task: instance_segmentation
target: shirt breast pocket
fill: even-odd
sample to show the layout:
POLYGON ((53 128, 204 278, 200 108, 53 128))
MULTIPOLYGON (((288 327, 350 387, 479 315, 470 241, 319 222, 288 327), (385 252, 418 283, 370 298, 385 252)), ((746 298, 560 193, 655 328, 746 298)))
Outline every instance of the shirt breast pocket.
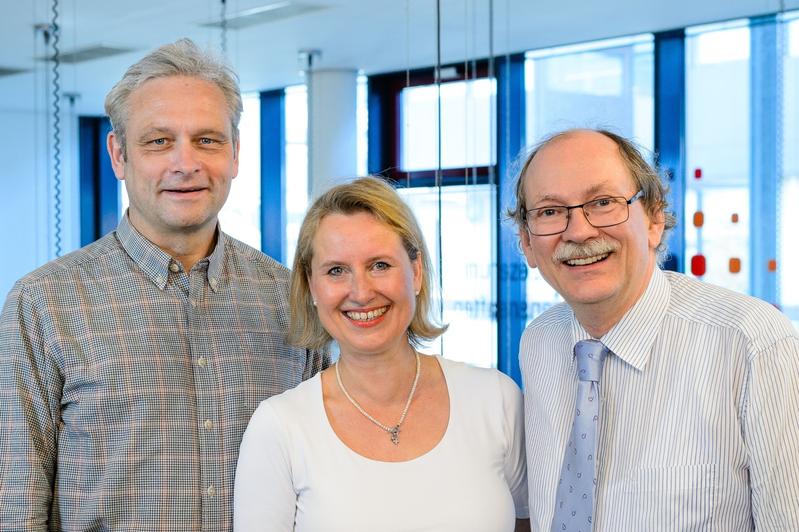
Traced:
POLYGON ((677 531, 700 530, 707 532, 714 530, 713 515, 714 511, 717 479, 717 464, 700 464, 687 466, 640 468, 628 488, 628 493, 638 518, 635 530, 660 531, 677 531))

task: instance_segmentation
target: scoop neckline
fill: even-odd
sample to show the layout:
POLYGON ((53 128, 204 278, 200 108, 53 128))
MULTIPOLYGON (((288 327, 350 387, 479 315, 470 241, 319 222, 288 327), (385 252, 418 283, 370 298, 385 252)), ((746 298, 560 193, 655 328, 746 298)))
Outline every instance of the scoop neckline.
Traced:
POLYGON ((439 365, 443 375, 449 401, 449 413, 447 425, 443 434, 439 440, 432 448, 418 456, 406 460, 398 461, 387 461, 370 458, 359 453, 344 443, 332 427, 325 408, 323 394, 323 388, 321 374, 317 374, 318 378, 317 396, 321 411, 322 420, 329 438, 333 439, 336 443, 335 444, 351 455, 366 461, 377 464, 385 464, 389 465, 398 464, 410 464, 416 462, 423 461, 432 455, 437 454, 449 439, 453 424, 453 417, 455 414, 453 393, 450 385, 448 362, 439 355, 433 355, 433 357, 439 365))

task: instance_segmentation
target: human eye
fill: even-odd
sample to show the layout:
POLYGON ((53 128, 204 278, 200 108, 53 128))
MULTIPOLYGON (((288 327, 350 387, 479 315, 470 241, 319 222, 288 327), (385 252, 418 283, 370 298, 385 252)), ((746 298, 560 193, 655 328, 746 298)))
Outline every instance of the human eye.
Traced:
POLYGON ((611 210, 618 206, 618 199, 613 197, 601 197, 591 201, 588 205, 590 209, 601 210, 599 211, 607 210, 611 210))
POLYGON ((592 202, 595 206, 600 207, 606 207, 610 206, 615 203, 614 198, 608 197, 601 197, 603 198, 598 198, 596 199, 592 202))
POLYGON ((212 145, 217 143, 218 141, 215 139, 208 137, 202 137, 199 139, 199 143, 205 145, 212 145))
POLYGON ((338 277, 344 274, 344 269, 340 266, 332 266, 334 267, 330 267, 327 271, 326 274, 333 277, 338 277))
POLYGON ((166 146, 168 142, 168 139, 164 137, 160 137, 158 138, 154 138, 147 141, 146 144, 150 145, 151 146, 159 147, 166 146))
POLYGON ((539 219, 543 219, 557 217, 563 213, 563 207, 552 206, 550 207, 546 207, 535 209, 534 216, 539 219))
POLYGON ((378 271, 385 271, 391 268, 390 264, 384 261, 377 261, 372 266, 373 270, 378 271))

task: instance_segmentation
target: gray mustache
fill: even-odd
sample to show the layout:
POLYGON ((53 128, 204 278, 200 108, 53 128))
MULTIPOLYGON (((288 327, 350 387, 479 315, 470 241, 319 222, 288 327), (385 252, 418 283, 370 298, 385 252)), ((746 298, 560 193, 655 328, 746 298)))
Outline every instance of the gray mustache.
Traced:
POLYGON ((617 251, 618 245, 611 241, 604 239, 595 239, 584 243, 564 242, 558 245, 552 258, 553 261, 557 263, 569 260, 576 259, 605 254, 617 251))

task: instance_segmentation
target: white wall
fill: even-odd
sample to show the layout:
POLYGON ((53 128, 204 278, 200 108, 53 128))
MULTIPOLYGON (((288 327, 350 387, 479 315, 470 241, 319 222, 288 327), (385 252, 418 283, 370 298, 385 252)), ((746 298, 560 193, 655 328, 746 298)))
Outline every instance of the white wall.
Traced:
MULTIPOLYGON (((47 116, 44 112, 0 110, 0 192, 0 300, 4 301, 8 291, 19 277, 55 257, 54 204, 52 169, 48 168, 48 143, 46 134, 47 116)), ((75 141, 75 119, 66 112, 62 118, 62 161, 61 168, 62 212, 61 216, 62 254, 76 248, 79 243, 79 219, 77 165, 77 145, 75 141)))

